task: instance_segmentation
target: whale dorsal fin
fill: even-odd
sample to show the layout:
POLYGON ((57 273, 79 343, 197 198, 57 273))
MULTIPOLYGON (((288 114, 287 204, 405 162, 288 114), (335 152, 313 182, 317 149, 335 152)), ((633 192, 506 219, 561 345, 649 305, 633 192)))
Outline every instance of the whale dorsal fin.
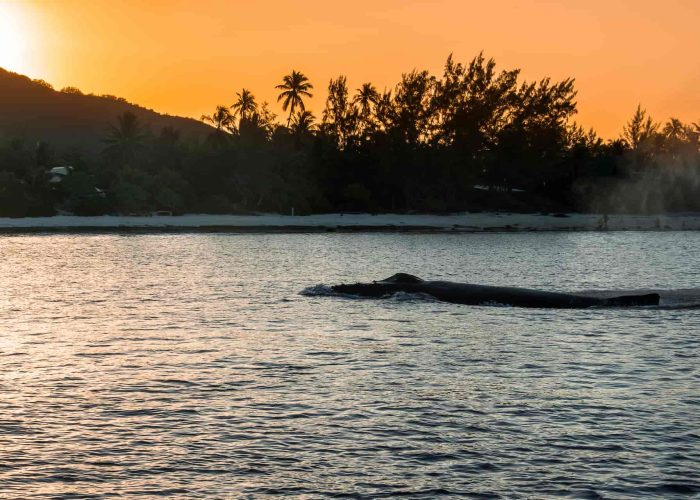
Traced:
POLYGON ((388 283, 419 283, 423 281, 421 278, 405 273, 398 273, 381 281, 383 282, 388 283))

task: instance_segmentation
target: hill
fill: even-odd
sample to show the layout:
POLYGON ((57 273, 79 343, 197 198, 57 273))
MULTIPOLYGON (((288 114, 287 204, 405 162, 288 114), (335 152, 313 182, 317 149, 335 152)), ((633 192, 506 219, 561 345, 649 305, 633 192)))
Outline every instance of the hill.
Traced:
POLYGON ((45 82, 0 69, 0 139, 23 139, 27 141, 45 141, 56 151, 61 151, 76 148, 89 155, 95 154, 102 150, 109 123, 113 123, 118 115, 128 111, 133 113, 156 134, 163 128, 170 127, 179 130, 182 138, 193 140, 203 139, 212 131, 211 127, 194 119, 162 114, 133 104, 113 96, 83 95, 76 88, 58 92, 45 82))

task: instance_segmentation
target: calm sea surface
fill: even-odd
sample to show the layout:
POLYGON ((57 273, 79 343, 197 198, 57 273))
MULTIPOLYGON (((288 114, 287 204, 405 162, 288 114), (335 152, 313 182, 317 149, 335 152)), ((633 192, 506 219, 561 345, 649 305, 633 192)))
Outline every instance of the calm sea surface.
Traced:
POLYGON ((225 498, 273 495, 378 497, 396 495, 429 498, 450 495, 481 497, 667 498, 700 496, 700 309, 691 306, 700 304, 700 232, 641 233, 455 234, 297 234, 41 235, 0 237, 0 498, 198 497, 225 498), (565 311, 453 305, 407 296, 375 301, 329 296, 322 285, 383 278, 402 271, 426 278, 571 291, 662 290, 662 307, 565 311))

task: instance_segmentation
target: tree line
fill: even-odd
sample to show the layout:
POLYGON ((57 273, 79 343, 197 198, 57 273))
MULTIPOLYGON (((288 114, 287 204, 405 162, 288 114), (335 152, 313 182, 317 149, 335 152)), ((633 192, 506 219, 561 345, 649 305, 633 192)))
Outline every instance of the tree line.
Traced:
POLYGON ((247 88, 235 93, 231 104, 221 104, 202 120, 212 125, 212 133, 205 141, 185 142, 174 128, 152 131, 129 112, 119 116, 106 128, 103 154, 88 158, 77 151, 57 155, 48 144, 8 140, 0 145, 0 216, 49 215, 60 211, 84 215, 108 214, 189 213, 239 213, 272 212, 301 214, 333 211, 402 212, 440 212, 492 210, 523 211, 586 211, 643 213, 700 210, 700 122, 688 125, 674 118, 659 125, 639 106, 617 139, 604 141, 592 130, 584 130, 573 121, 577 108, 574 79, 521 81, 519 69, 498 70, 495 61, 480 54, 465 65, 449 57, 440 76, 416 70, 404 74, 394 88, 379 90, 369 82, 351 90, 344 75, 329 81, 325 106, 318 118, 305 105, 316 90, 304 73, 292 70, 277 87, 284 116, 279 118, 247 88), (71 166, 68 175, 59 176, 47 174, 53 166, 71 166))

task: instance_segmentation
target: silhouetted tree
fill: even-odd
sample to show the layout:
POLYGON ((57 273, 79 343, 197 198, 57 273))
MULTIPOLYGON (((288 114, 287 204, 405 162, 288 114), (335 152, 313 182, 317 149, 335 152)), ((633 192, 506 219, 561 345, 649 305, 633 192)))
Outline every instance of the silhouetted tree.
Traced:
POLYGON ((662 131, 666 138, 671 140, 678 141, 683 141, 686 137, 686 128, 680 120, 672 117, 664 126, 662 131))
POLYGON ((117 124, 109 124, 109 135, 105 141, 107 145, 104 151, 106 155, 114 159, 123 163, 127 163, 134 160, 137 153, 143 146, 147 136, 146 129, 139 121, 136 115, 130 112, 125 112, 117 117, 117 124))
POLYGON ((314 126, 315 118, 312 112, 306 111, 301 111, 295 115, 291 123, 290 131, 295 135, 306 135, 312 133, 315 129, 315 124, 314 126))
POLYGON ((623 128, 622 138, 625 139, 632 149, 637 149, 642 144, 652 138, 658 129, 658 125, 652 120, 651 116, 647 116, 646 110, 643 110, 639 104, 634 115, 630 120, 623 128))
POLYGON ((226 106, 218 105, 215 111, 212 115, 202 115, 201 120, 209 123, 215 126, 216 130, 220 132, 230 127, 233 121, 233 117, 226 106))
POLYGON ((477 155, 497 144, 499 133, 507 124, 517 97, 516 86, 519 70, 502 71, 497 74, 493 58, 486 61, 482 53, 465 66, 455 63, 451 55, 445 65, 443 77, 438 83, 435 102, 437 110, 437 127, 436 140, 440 143, 454 145, 465 153, 471 152, 477 155))
POLYGON ((376 88, 370 83, 364 83, 361 87, 356 90, 356 94, 352 101, 355 106, 359 106, 358 125, 360 133, 364 136, 375 129, 375 124, 372 117, 373 109, 377 104, 380 98, 380 96, 376 88))
POLYGON ((76 87, 68 86, 63 88, 59 91, 62 93, 80 95, 84 95, 82 91, 78 88, 76 87))
POLYGON ((234 110, 234 114, 240 115, 241 119, 248 119, 251 115, 257 111, 257 104, 253 95, 249 90, 243 88, 241 92, 236 94, 237 98, 236 102, 230 107, 234 110))
POLYGON ((353 105, 349 99, 346 76, 339 76, 336 80, 331 79, 329 85, 325 109, 323 113, 323 123, 322 127, 324 132, 334 138, 341 150, 344 149, 348 144, 356 130, 358 114, 357 108, 353 105))
MULTIPOLYGON (((133 113, 120 114, 106 134, 104 156, 90 157, 53 149, 43 142, 14 140, 10 129, 0 131, 0 215, 52 214, 56 208, 79 214, 124 213, 146 214, 154 211, 227 213, 239 211, 268 211, 306 213, 334 210, 398 211, 527 210, 595 210, 648 213, 669 210, 700 210, 700 122, 688 124, 672 117, 661 127, 639 105, 617 140, 606 141, 572 121, 578 108, 573 79, 522 81, 519 69, 499 69, 494 61, 481 54, 462 64, 449 55, 439 75, 416 69, 403 75, 397 85, 381 92, 367 82, 350 95, 345 75, 330 80, 320 125, 304 104, 313 88, 305 75, 293 70, 277 87, 287 123, 281 126, 265 102, 259 106, 249 89, 241 89, 231 107, 218 106, 212 115, 201 118, 213 126, 210 141, 192 141, 171 127, 152 135, 133 113), (75 167, 58 183, 50 172, 54 165, 75 167)), ((111 103, 91 99, 101 105, 114 106, 118 99, 107 95, 111 103)), ((25 79, 35 93, 50 94, 25 79)), ((78 93, 70 87, 63 93, 78 93)))
POLYGON ((407 143, 413 145, 430 140, 432 129, 432 120, 434 116, 434 110, 433 101, 436 88, 436 79, 426 71, 415 71, 402 75, 402 81, 395 87, 392 104, 386 110, 388 119, 387 128, 397 134, 407 143))
POLYGON ((270 111, 267 102, 263 102, 261 106, 257 108, 244 118, 241 118, 239 125, 239 137, 245 140, 260 144, 268 140, 274 131, 276 125, 275 121, 276 115, 270 111))
POLYGON ((305 112, 305 106, 303 100, 304 97, 312 97, 311 91, 313 86, 304 74, 293 70, 291 74, 283 77, 283 83, 275 87, 282 91, 278 97, 277 102, 282 101, 282 108, 285 112, 289 108, 289 114, 287 122, 288 127, 296 107, 305 112))
POLYGON ((372 106, 377 104, 379 98, 379 94, 376 88, 370 83, 364 83, 361 87, 357 89, 357 93, 353 100, 353 104, 360 105, 360 112, 361 116, 367 116, 371 114, 372 106))
POLYGON ((45 88, 50 90, 54 90, 54 89, 53 85, 46 81, 42 79, 34 79, 33 82, 45 88))

